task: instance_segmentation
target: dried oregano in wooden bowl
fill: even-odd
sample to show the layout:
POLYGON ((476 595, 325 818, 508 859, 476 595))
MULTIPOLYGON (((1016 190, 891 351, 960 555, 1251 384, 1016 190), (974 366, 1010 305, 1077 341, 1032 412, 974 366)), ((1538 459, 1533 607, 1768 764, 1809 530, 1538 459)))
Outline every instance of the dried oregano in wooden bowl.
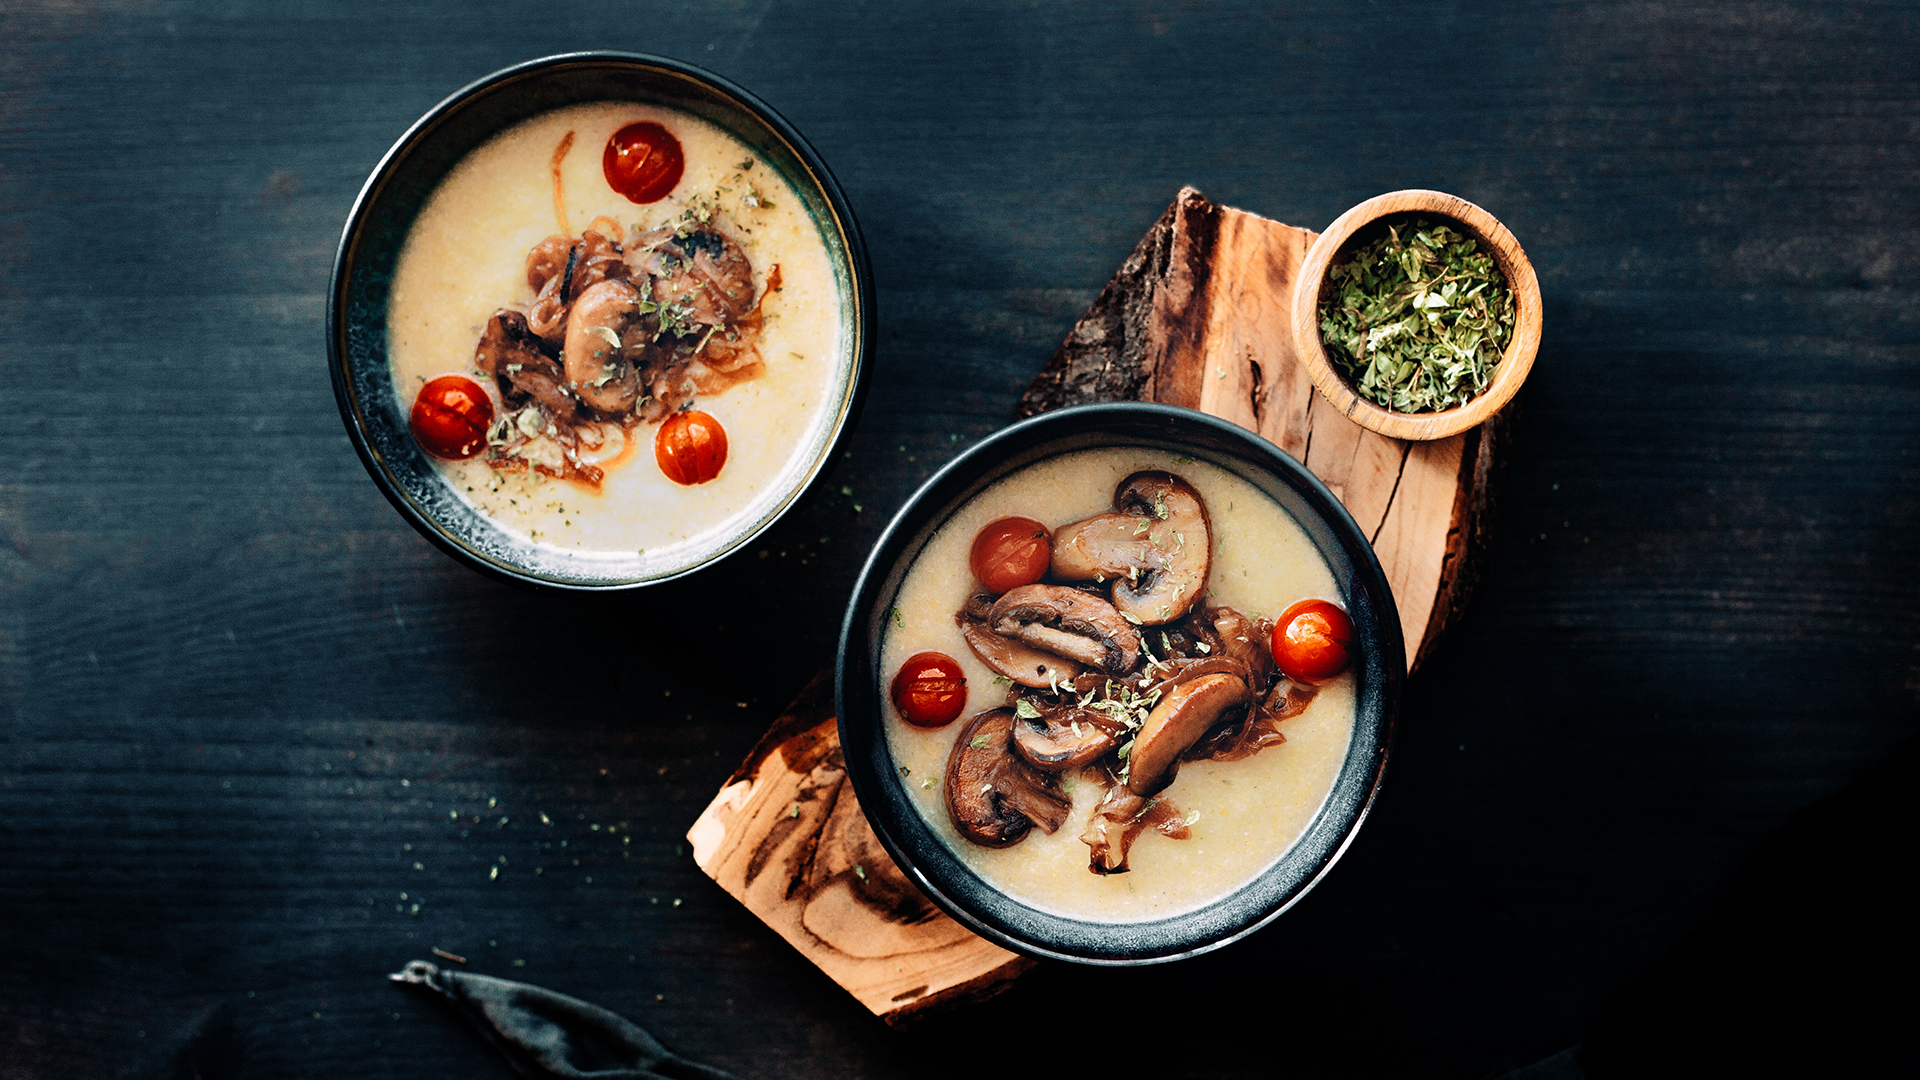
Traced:
POLYGON ((1348 417, 1369 428, 1402 439, 1438 439, 1475 426, 1503 406, 1524 379, 1539 345, 1540 303, 1537 279, 1513 235, 1480 207, 1437 191, 1404 191, 1376 197, 1343 214, 1308 251, 1295 292, 1293 312, 1296 349, 1319 390, 1348 417))

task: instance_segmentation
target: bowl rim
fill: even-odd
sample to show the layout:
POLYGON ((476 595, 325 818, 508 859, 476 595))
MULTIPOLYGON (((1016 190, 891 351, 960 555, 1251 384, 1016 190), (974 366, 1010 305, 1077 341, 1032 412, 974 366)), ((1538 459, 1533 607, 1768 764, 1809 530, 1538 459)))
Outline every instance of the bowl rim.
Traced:
POLYGON ((1405 189, 1374 196, 1345 211, 1313 242, 1303 260, 1291 302, 1294 348, 1319 392, 1347 418, 1378 433, 1404 440, 1433 440, 1460 433, 1486 421, 1512 398, 1530 373, 1541 340, 1542 301, 1537 274, 1514 235, 1503 223, 1478 205, 1448 193, 1427 189, 1405 189), (1404 214, 1428 214, 1452 219, 1487 248, 1507 280, 1515 300, 1515 326, 1489 388, 1462 406, 1429 413, 1405 413, 1387 409, 1362 397, 1332 362, 1322 342, 1317 310, 1333 260, 1356 234, 1381 219, 1404 214))
POLYGON ((499 581, 538 588, 587 593, 619 592, 675 582, 730 558, 769 530, 817 487, 845 446, 863 409, 872 378, 871 354, 877 331, 873 277, 864 239, 845 192, 822 158, 790 122, 758 96, 726 78, 688 62, 654 54, 616 50, 583 50, 532 58, 481 76, 447 95, 411 124, 382 155, 354 199, 336 248, 328 286, 325 318, 329 371, 336 402, 358 458, 387 500, 414 529, 457 561, 499 581), (350 380, 347 343, 349 268, 371 208, 392 183, 401 160, 449 118, 484 93, 557 69, 607 67, 663 72, 698 83, 729 99, 768 127, 811 173, 844 239, 852 287, 848 300, 852 307, 851 375, 832 434, 805 477, 758 525, 712 556, 680 570, 648 578, 600 581, 573 579, 533 572, 482 553, 449 532, 403 491, 368 440, 363 416, 350 380))
MULTIPOLYGON (((1392 592, 1367 537, 1323 482, 1268 440, 1219 417, 1158 403, 1114 402, 1071 407, 1044 413, 1002 429, 954 458, 916 491, 882 533, 858 577, 843 622, 835 668, 834 705, 846 775, 878 840, 915 887, 960 924, 996 944, 1026 955, 1100 966, 1124 966, 1175 961, 1221 948, 1258 930, 1280 916, 1323 879, 1355 839, 1379 793, 1392 744, 1405 668, 1404 644, 1392 592), (1233 472, 1221 459, 1234 458, 1290 489, 1318 517, 1348 563, 1349 579, 1341 583, 1351 612, 1376 651, 1362 656, 1367 682, 1357 689, 1357 715, 1344 762, 1324 804, 1293 845, 1245 884, 1190 912, 1133 923, 1099 923, 1059 916, 1024 905, 988 885, 961 862, 904 799, 879 720, 876 625, 913 558, 952 510, 997 480, 1041 460, 1084 447, 1068 444, 1091 431, 1094 438, 1084 446, 1124 445, 1174 447, 1233 472), (913 853, 915 846, 931 854, 932 872, 913 853), (985 892, 991 911, 974 907, 985 892)), ((1334 554, 1320 548, 1339 576, 1334 554)))

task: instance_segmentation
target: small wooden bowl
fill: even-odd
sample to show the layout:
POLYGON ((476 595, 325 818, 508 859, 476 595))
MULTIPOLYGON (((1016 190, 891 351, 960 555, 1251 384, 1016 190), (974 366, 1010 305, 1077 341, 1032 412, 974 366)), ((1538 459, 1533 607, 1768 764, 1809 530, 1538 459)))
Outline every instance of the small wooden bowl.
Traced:
POLYGON ((1528 375, 1539 346, 1542 322, 1542 303, 1537 276, 1513 234, 1493 216, 1475 204, 1443 192, 1415 189, 1385 193, 1360 203, 1337 218, 1308 250, 1296 283, 1291 309, 1296 352, 1318 390, 1347 418, 1378 433, 1402 440, 1434 440, 1465 431, 1488 419, 1509 401, 1528 375), (1515 299, 1515 322, 1509 343, 1486 390, 1461 407, 1430 413, 1403 413, 1383 408, 1361 396, 1333 363, 1322 344, 1318 309, 1328 286, 1328 272, 1358 233, 1381 218, 1417 214, 1447 219, 1480 242, 1492 254, 1515 299))

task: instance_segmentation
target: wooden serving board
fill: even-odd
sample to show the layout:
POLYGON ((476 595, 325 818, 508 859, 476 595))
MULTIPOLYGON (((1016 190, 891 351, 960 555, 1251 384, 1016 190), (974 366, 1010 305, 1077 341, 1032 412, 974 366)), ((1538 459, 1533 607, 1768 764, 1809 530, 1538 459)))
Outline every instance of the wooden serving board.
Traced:
MULTIPOLYGON (((1192 407, 1235 422, 1273 441, 1321 478, 1371 537, 1398 605, 1411 671, 1456 616, 1478 574, 1505 429, 1501 416, 1469 432, 1438 441, 1407 443, 1375 434, 1345 419, 1320 396, 1295 358, 1289 315, 1294 276, 1317 233, 1212 203, 1189 186, 1154 224, 1023 396, 1019 416, 1097 401, 1146 400, 1192 407)), ((989 994, 1034 963, 971 934, 917 893, 874 837, 847 781, 832 714, 830 680, 823 673, 771 728, 687 834, 703 870, 877 1015, 894 1024, 941 1003, 989 994)))

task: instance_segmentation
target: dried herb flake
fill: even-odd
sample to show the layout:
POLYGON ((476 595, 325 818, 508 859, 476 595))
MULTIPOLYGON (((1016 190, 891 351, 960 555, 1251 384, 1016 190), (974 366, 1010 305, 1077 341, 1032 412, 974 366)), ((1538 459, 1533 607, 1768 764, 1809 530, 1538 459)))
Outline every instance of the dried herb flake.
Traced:
POLYGON ((1333 267, 1328 275, 1333 288, 1321 303, 1321 333, 1330 356, 1362 396, 1382 407, 1409 414, 1459 407, 1486 390, 1514 328, 1515 300, 1491 255, 1475 239, 1440 221, 1417 218, 1388 226, 1382 234, 1333 267))

